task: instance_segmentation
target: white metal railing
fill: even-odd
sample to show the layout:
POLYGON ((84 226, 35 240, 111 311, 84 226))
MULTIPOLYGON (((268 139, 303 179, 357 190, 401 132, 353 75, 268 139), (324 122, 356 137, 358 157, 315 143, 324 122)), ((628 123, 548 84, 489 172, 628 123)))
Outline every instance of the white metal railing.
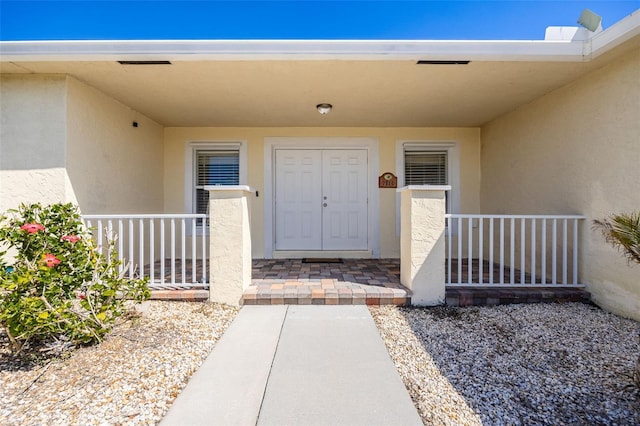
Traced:
POLYGON ((492 215, 470 214, 446 214, 446 286, 500 286, 504 287, 521 286, 551 287, 564 286, 582 286, 578 276, 579 222, 586 218, 580 215, 492 215))
POLYGON ((82 218, 86 226, 90 229, 99 248, 103 250, 109 238, 114 238, 118 258, 122 263, 120 268, 129 277, 149 277, 149 288, 161 289, 166 288, 179 288, 208 287, 207 267, 208 235, 202 231, 207 229, 207 215, 201 214, 138 214, 120 215, 112 214, 110 215, 84 215, 82 218))

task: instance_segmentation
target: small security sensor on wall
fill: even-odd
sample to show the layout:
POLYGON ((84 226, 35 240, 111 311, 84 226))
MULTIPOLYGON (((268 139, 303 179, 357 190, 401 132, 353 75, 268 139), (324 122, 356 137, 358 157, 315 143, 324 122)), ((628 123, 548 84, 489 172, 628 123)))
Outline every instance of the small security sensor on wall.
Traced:
POLYGON ((132 124, 132 126, 137 128, 138 127, 138 123, 137 121, 133 121, 132 124))

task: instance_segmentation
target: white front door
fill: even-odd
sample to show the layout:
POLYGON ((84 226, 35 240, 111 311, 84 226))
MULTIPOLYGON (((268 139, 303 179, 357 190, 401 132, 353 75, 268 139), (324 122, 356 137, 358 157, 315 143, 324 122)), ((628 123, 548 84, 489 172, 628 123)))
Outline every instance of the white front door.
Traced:
POLYGON ((277 149, 275 155, 275 245, 277 250, 366 250, 368 246, 368 182, 367 150, 327 150, 277 149))
POLYGON ((315 150, 276 150, 276 186, 275 208, 276 248, 280 250, 321 250, 322 246, 321 242, 322 230, 320 225, 322 218, 322 206, 320 202, 322 187, 321 171, 322 161, 322 152, 315 150))
POLYGON ((367 219, 367 200, 368 196, 367 177, 367 150, 323 150, 323 199, 322 246, 324 250, 366 250, 368 243, 367 232, 368 228, 367 219))

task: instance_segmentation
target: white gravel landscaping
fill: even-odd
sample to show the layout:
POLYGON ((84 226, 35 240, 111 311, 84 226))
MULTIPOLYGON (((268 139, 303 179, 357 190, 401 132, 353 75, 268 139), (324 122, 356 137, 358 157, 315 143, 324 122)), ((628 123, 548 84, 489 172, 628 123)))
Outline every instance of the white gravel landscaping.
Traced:
POLYGON ((205 359, 238 312, 236 308, 216 304, 150 301, 145 303, 142 315, 116 327, 103 342, 96 346, 81 348, 60 358, 42 359, 35 363, 12 357, 8 351, 8 338, 0 330, 0 425, 154 425, 159 421, 192 374, 205 359))
MULTIPOLYGON (((461 308, 418 308, 370 307, 371 312, 391 356, 425 424, 444 425, 640 425, 640 390, 632 387, 630 375, 640 351, 640 323, 622 318, 585 304, 567 303, 461 308)), ((210 352, 237 313, 238 309, 216 304, 154 301, 147 303, 142 315, 117 326, 102 344, 73 351, 62 357, 42 358, 35 361, 9 355, 7 337, 0 330, 0 425, 154 425, 160 420, 188 379, 210 352)))
POLYGON ((553 304, 509 305, 490 307, 416 309, 389 307, 370 307, 371 312, 393 360, 426 425, 640 425, 640 390, 631 386, 631 374, 640 351, 640 323, 605 312, 593 306, 578 303, 553 304))

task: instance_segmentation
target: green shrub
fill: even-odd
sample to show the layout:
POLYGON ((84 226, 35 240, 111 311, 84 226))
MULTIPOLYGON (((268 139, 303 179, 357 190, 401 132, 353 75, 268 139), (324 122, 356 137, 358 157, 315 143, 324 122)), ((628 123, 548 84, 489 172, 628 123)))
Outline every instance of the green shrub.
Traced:
POLYGON ((145 279, 127 279, 120 273, 121 267, 114 249, 114 241, 109 238, 106 256, 100 253, 91 236, 82 223, 78 209, 73 204, 57 204, 45 206, 39 204, 23 205, 17 210, 9 210, 6 215, 0 217, 0 325, 5 328, 15 352, 19 352, 27 341, 49 342, 56 340, 67 340, 75 344, 88 344, 100 341, 111 328, 117 319, 129 309, 128 300, 140 302, 148 298, 150 294, 145 279))
POLYGON ((594 220, 594 228, 601 230, 606 241, 621 250, 629 262, 635 262, 640 264, 640 211, 626 214, 617 214, 601 220, 594 220))
MULTIPOLYGON (((594 228, 601 231, 606 241, 623 252, 629 262, 634 262, 640 265, 640 211, 628 213, 616 214, 601 220, 594 220, 594 228)), ((632 376, 635 385, 640 389, 640 356, 636 362, 635 369, 632 376)))

